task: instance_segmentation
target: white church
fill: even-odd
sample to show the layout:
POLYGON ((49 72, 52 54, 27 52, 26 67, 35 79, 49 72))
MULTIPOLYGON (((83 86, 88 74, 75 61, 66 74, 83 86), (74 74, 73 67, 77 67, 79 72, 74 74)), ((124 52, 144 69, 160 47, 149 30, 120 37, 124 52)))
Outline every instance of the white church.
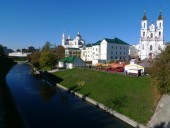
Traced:
POLYGON ((62 38, 62 46, 65 48, 78 48, 82 47, 85 43, 85 40, 83 40, 80 34, 80 32, 78 32, 77 37, 76 35, 75 39, 71 39, 70 34, 67 39, 65 36, 65 33, 63 33, 62 38))
POLYGON ((149 58, 153 58, 157 55, 165 48, 164 42, 164 38, 163 29, 164 31, 163 24, 163 17, 160 10, 160 13, 157 19, 156 24, 155 26, 152 22, 148 28, 148 20, 145 12, 141 22, 140 38, 139 45, 139 50, 138 54, 140 59, 143 60, 149 58))

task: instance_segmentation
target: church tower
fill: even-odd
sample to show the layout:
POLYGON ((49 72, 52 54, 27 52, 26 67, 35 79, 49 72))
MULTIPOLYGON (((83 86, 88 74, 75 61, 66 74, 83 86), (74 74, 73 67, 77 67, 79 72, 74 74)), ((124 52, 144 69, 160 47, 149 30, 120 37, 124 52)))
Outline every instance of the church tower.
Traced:
POLYGON ((65 33, 63 33, 62 38, 62 46, 64 46, 66 44, 65 33))
POLYGON ((156 25, 156 27, 153 22, 152 22, 150 26, 148 28, 148 20, 146 16, 146 12, 144 12, 144 15, 141 22, 141 27, 140 38, 139 51, 140 49, 139 56, 141 60, 151 58, 153 58, 160 53, 163 48, 164 50, 163 37, 163 17, 161 13, 161 10, 157 20, 156 25))

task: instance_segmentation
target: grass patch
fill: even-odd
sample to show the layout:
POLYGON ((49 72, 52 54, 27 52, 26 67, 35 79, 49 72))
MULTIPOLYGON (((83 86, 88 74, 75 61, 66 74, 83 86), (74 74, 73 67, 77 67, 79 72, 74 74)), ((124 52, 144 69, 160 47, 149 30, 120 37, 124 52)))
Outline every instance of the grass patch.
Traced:
POLYGON ((59 83, 61 84, 84 95, 87 95, 92 98, 99 102, 100 102, 117 111, 141 123, 146 124, 150 119, 154 112, 159 96, 154 93, 153 90, 156 90, 154 86, 152 85, 151 85, 149 77, 139 77, 139 78, 128 76, 121 75, 117 74, 113 74, 105 72, 101 72, 85 69, 70 69, 72 70, 67 70, 59 72, 53 73, 58 77, 59 77, 64 80, 59 83))

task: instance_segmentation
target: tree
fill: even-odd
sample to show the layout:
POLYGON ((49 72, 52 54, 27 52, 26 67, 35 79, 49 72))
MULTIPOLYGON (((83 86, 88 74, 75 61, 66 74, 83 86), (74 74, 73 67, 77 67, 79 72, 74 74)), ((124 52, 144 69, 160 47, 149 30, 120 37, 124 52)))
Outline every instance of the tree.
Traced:
POLYGON ((61 59, 65 57, 65 48, 63 46, 59 45, 54 49, 54 52, 56 56, 57 60, 61 59))
POLYGON ((39 52, 34 52, 32 53, 30 59, 31 57, 31 64, 36 67, 39 67, 40 66, 39 62, 41 53, 39 52))
POLYGON ((156 85, 158 89, 161 94, 165 94, 170 92, 170 46, 167 46, 166 49, 161 52, 162 53, 158 55, 155 59, 151 68, 151 76, 152 84, 156 85))
POLYGON ((43 67, 48 67, 53 68, 54 67, 56 63, 56 59, 55 56, 52 51, 48 50, 44 51, 42 51, 41 54, 40 59, 39 63, 40 61, 40 66, 43 67))
POLYGON ((46 50, 50 50, 51 48, 51 43, 48 41, 47 40, 44 46, 43 45, 42 51, 46 50))
POLYGON ((0 56, 4 56, 4 52, 3 47, 4 46, 0 45, 0 56))

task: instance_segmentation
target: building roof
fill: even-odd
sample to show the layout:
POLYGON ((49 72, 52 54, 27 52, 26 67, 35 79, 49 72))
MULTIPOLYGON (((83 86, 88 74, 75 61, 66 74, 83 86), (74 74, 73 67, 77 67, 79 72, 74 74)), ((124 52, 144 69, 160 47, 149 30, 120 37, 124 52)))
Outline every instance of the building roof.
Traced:
POLYGON ((103 41, 100 40, 98 41, 97 42, 93 44, 93 46, 96 45, 101 45, 99 44, 103 41))
POLYGON ((81 50, 78 48, 67 48, 65 49, 72 50, 81 50))
POLYGON ((66 57, 58 61, 61 62, 70 63, 74 62, 77 58, 78 57, 66 57))
POLYGON ((88 47, 92 47, 92 44, 87 44, 84 46, 88 47))
POLYGON ((118 38, 113 39, 105 38, 103 39, 105 40, 109 43, 120 44, 126 45, 130 45, 129 44, 123 41, 118 38))

